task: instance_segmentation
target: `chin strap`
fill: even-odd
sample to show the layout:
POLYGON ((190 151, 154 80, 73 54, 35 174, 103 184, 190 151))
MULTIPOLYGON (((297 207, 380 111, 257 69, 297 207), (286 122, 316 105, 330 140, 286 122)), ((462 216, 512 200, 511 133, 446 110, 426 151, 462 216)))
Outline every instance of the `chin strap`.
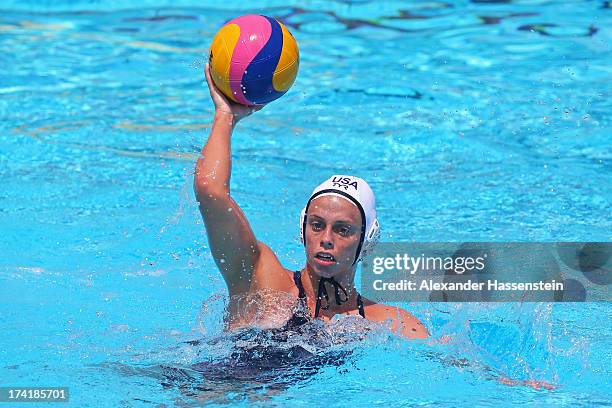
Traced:
POLYGON ((330 304, 329 301, 329 296, 326 288, 325 283, 330 283, 334 288, 334 293, 337 306, 348 301, 349 297, 346 291, 333 277, 327 278, 322 277, 319 281, 316 303, 315 314, 315 318, 319 317, 319 312, 321 308, 321 302, 322 298, 325 298, 326 306, 322 307, 325 310, 329 309, 330 304), (341 292, 344 294, 344 298, 341 297, 341 292))

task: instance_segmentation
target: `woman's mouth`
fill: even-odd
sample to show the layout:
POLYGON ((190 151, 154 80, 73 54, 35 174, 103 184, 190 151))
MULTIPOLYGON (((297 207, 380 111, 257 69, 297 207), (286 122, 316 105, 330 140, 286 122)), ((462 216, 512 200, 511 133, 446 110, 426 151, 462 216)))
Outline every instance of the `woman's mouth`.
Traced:
POLYGON ((315 256, 315 261, 319 264, 325 266, 333 265, 337 263, 334 256, 326 252, 318 252, 315 256))

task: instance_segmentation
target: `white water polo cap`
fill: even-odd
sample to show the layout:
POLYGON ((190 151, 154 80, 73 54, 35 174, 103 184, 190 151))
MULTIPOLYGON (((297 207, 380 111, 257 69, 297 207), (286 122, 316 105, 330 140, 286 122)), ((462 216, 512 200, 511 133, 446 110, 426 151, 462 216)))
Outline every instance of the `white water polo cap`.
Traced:
POLYGON ((306 245, 305 238, 306 225, 307 219, 306 215, 310 204, 315 198, 326 195, 333 195, 346 199, 355 205, 358 209, 361 215, 362 221, 362 227, 360 241, 356 252, 356 256, 353 264, 359 261, 365 254, 371 250, 378 240, 380 231, 380 226, 376 214, 374 193, 365 180, 357 177, 341 175, 334 175, 314 189, 308 201, 301 214, 300 231, 300 237, 303 244, 306 245))

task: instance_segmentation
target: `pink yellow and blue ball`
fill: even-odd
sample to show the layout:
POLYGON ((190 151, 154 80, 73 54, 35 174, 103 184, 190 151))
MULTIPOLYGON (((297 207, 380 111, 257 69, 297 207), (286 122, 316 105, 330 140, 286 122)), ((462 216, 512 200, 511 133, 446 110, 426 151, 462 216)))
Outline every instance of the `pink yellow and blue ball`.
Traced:
POLYGON ((297 75, 299 63, 299 51, 295 39, 284 25, 275 19, 260 15, 244 15, 228 22, 216 33, 210 48, 209 60, 212 79, 217 87, 234 102, 249 106, 266 104, 280 97, 287 92, 294 82, 297 75))

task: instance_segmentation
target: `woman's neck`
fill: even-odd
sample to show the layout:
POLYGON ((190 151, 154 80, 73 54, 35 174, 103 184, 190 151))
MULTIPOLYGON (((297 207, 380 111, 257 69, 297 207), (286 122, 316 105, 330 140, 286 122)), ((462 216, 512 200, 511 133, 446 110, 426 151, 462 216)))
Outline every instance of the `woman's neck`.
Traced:
POLYGON ((357 308, 357 291, 354 284, 355 269, 354 267, 343 273, 333 276, 333 278, 346 292, 346 297, 342 290, 338 291, 343 301, 347 297, 348 300, 338 305, 336 301, 334 285, 330 282, 321 282, 321 277, 312 270, 308 264, 303 271, 306 274, 310 289, 309 291, 313 296, 313 300, 317 302, 317 296, 320 284, 324 285, 329 299, 327 303, 325 299, 321 299, 321 306, 319 314, 330 318, 337 314, 348 312, 357 308), (322 309, 327 306, 327 309, 322 309))

